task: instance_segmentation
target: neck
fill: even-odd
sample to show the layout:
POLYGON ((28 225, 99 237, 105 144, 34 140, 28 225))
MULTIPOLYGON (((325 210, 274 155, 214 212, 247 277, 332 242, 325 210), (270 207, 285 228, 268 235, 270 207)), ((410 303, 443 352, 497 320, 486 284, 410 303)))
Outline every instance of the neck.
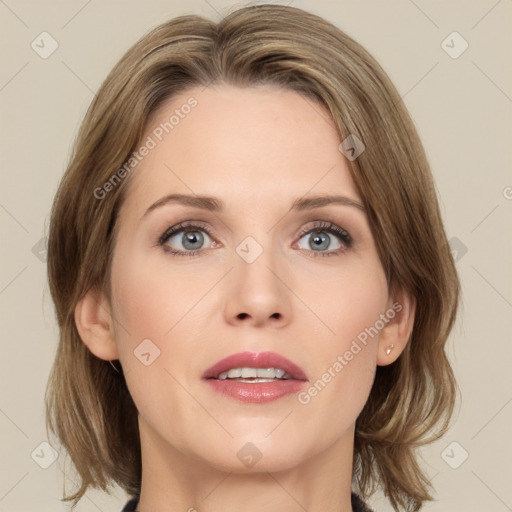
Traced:
MULTIPOLYGON (((354 431, 353 427, 343 435, 332 445, 320 452, 294 460, 293 454, 286 461, 264 456, 250 468, 244 468, 235 456, 231 465, 225 465, 225 457, 215 461, 203 459, 191 452, 171 446, 153 431, 139 416, 142 458, 142 482, 138 510, 142 512, 170 512, 174 511, 201 512, 256 512, 282 510, 294 512, 352 512, 351 493, 353 442, 354 431)), ((213 435, 211 443, 216 443, 213 435)))

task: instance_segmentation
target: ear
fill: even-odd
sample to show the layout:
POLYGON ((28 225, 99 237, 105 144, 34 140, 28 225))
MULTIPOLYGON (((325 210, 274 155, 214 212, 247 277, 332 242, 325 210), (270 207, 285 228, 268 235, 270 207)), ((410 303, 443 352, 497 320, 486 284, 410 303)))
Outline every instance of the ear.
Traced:
POLYGON ((78 332, 82 340, 93 354, 101 359, 108 360, 118 359, 118 353, 114 335, 113 322, 110 305, 104 293, 95 287, 90 289, 76 305, 74 314, 75 322, 78 332))
POLYGON ((413 296, 401 289, 398 293, 390 294, 385 315, 387 322, 380 333, 377 360, 377 365, 384 366, 393 363, 399 356, 405 348, 408 342, 413 329, 416 307, 416 302, 413 296))

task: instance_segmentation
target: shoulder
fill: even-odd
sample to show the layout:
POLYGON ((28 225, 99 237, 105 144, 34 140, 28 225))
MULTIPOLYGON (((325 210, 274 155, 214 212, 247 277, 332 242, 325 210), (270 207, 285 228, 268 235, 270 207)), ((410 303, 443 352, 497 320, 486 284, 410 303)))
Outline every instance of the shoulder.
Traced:
POLYGON ((373 512, 362 500, 357 494, 353 493, 351 495, 351 502, 353 510, 353 512, 373 512))
POLYGON ((122 510, 121 512, 135 512, 138 504, 139 499, 138 495, 131 498, 130 499, 122 510))

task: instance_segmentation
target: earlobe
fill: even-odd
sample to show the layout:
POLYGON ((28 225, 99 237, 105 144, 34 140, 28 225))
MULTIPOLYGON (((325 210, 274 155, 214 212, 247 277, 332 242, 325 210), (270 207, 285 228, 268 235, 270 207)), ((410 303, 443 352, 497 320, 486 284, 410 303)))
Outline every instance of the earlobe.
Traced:
POLYGON ((109 303, 103 292, 94 287, 89 290, 80 300, 76 305, 74 314, 75 322, 80 337, 85 344, 94 355, 101 359, 107 360, 118 359, 118 353, 114 335, 113 322, 109 303))
POLYGON ((403 290, 399 294, 395 295, 395 300, 390 300, 385 315, 388 320, 386 324, 380 333, 377 360, 377 365, 384 366, 392 363, 398 358, 405 348, 409 340, 413 328, 415 315, 416 305, 415 299, 403 290))

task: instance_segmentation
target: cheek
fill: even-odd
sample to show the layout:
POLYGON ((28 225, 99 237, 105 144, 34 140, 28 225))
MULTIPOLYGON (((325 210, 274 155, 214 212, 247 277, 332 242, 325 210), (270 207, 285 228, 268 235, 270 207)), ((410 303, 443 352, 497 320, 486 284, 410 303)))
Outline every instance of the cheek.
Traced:
POLYGON ((388 288, 384 273, 377 261, 372 265, 365 260, 364 264, 355 264, 341 268, 329 275, 329 279, 323 279, 322 291, 317 290, 309 296, 311 308, 323 322, 316 334, 319 343, 315 344, 315 371, 309 387, 297 397, 299 402, 312 417, 320 418, 335 431, 344 431, 356 418, 366 402, 372 385, 376 369, 379 330, 374 327, 380 325, 380 315, 384 313, 388 297, 388 288))
POLYGON ((335 269, 330 269, 328 273, 316 276, 316 282, 317 286, 313 286, 314 280, 309 279, 302 292, 311 309, 323 323, 317 334, 327 341, 332 340, 333 344, 337 350, 343 350, 351 340, 375 324, 385 309, 388 298, 388 289, 384 272, 377 260, 366 259, 365 261, 352 261, 335 269))
POLYGON ((119 257, 112 273, 112 286, 115 311, 119 322, 127 328, 119 332, 121 339, 125 338, 128 332, 131 339, 136 343, 146 338, 154 339, 156 343, 161 343, 169 337, 169 333, 183 318, 205 292, 209 281, 191 270, 179 268, 170 273, 168 262, 163 259, 158 260, 133 257, 119 257), (204 283, 204 292, 200 283, 204 283))
POLYGON ((113 268, 112 279, 113 308, 116 316, 115 329, 115 336, 127 386, 139 412, 146 420, 158 418, 164 424, 173 425, 180 424, 179 418, 185 418, 187 413, 181 405, 190 405, 190 399, 172 377, 177 374, 175 361, 187 361, 191 359, 190 348, 187 343, 175 343, 180 339, 180 331, 186 323, 185 316, 193 299, 197 300, 197 287, 184 286, 181 281, 172 279, 155 266, 141 259, 119 257, 113 268), (170 341, 174 341, 170 353, 170 341), (165 403, 169 407, 161 407, 165 403))
POLYGON ((142 406, 147 402, 162 396, 163 383, 169 389, 179 389, 170 376, 180 372, 189 372, 194 360, 194 346, 199 311, 198 302, 211 286, 211 275, 202 275, 195 269, 176 268, 171 271, 169 264, 164 258, 152 259, 129 254, 127 250, 120 247, 113 261, 112 282, 113 309, 115 316, 115 339, 130 391, 138 406, 142 406))
POLYGON ((317 423, 325 425, 323 435, 331 439, 341 435, 353 425, 368 399, 375 375, 378 349, 378 335, 371 330, 382 311, 382 296, 362 293, 350 300, 343 299, 337 308, 333 308, 329 321, 331 328, 335 331, 335 335, 324 337, 315 352, 314 371, 307 388, 296 396, 305 422, 310 423, 312 429, 317 423))

